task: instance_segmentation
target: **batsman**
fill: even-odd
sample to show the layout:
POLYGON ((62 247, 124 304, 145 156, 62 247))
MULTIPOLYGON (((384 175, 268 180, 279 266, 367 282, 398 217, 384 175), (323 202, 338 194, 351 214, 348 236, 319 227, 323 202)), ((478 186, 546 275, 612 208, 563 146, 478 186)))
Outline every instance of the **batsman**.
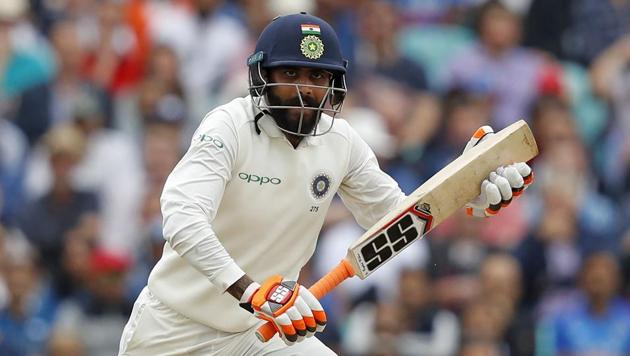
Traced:
MULTIPOLYGON (((396 182, 380 169, 372 151, 347 122, 335 117, 341 112, 346 94, 345 76, 348 62, 342 58, 338 37, 329 24, 317 17, 301 13, 276 18, 263 30, 247 63, 249 70, 249 95, 232 101, 209 112, 196 130, 188 150, 166 181, 161 198, 165 243, 163 255, 150 274, 147 285, 137 299, 120 341, 119 355, 195 354, 207 355, 334 355, 333 351, 313 336, 325 329, 327 318, 322 305, 306 287, 296 283, 300 271, 314 252, 318 236, 333 196, 338 194, 361 226, 367 229, 406 199, 396 182), (278 334, 267 342, 260 342, 255 334, 258 327, 271 320, 278 334)), ((529 166, 522 162, 498 167, 481 184, 481 194, 467 205, 469 214, 480 217, 495 215, 531 182, 533 175, 529 166)), ((485 126, 476 131, 464 150, 469 149, 493 134, 492 128, 485 126)))

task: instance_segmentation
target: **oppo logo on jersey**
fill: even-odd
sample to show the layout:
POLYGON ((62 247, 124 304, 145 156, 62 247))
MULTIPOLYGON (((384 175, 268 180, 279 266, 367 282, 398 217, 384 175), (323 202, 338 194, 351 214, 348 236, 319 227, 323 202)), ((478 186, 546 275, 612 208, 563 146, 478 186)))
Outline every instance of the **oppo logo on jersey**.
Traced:
POLYGON ((239 178, 247 182, 248 183, 257 183, 260 185, 270 183, 274 185, 277 185, 281 183, 281 179, 272 177, 267 177, 263 176, 263 177, 257 175, 245 173, 243 173, 242 172, 238 174, 239 178))

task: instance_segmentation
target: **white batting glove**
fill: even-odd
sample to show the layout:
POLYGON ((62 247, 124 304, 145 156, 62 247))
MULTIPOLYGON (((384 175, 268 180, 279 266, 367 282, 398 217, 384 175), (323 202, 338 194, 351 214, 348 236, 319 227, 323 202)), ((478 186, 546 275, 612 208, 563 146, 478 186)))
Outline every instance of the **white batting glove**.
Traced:
MULTIPOLYGON (((532 169, 524 162, 520 162, 509 165, 498 167, 495 171, 491 172, 487 178, 481 183, 481 194, 466 205, 466 211, 468 215, 479 217, 495 216, 501 208, 509 205, 514 197, 521 195, 526 188, 533 182, 534 175, 532 169)), ((464 152, 480 143, 486 138, 494 134, 493 129, 489 126, 483 126, 477 130, 466 146, 464 152)))
POLYGON ((308 289, 294 281, 284 280, 280 275, 274 275, 261 284, 253 282, 246 290, 241 298, 241 306, 262 320, 271 321, 282 339, 287 345, 291 345, 324 330, 327 320, 326 313, 318 300, 308 289))

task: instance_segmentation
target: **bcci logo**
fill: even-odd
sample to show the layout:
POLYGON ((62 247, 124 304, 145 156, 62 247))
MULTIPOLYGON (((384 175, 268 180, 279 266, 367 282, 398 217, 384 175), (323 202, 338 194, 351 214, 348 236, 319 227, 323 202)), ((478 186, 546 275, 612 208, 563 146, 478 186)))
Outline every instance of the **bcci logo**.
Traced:
POLYGON ((331 183, 331 177, 324 173, 320 173, 314 178, 311 184, 311 192, 313 196, 317 199, 321 199, 325 197, 330 189, 331 183))
POLYGON ((303 38, 301 42, 300 47, 302 54, 306 57, 313 60, 319 59, 323 55, 324 49, 324 44, 320 38, 316 36, 312 35, 308 35, 303 38))

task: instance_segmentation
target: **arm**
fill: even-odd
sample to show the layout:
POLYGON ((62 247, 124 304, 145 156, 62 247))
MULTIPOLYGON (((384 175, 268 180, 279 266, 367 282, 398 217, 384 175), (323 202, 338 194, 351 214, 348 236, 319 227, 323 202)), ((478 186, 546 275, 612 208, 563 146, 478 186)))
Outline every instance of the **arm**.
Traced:
POLYGON ((369 147, 352 128, 348 127, 350 131, 350 152, 348 164, 348 172, 342 182, 338 193, 361 227, 368 229, 400 203, 405 197, 395 180, 381 170, 374 154, 369 147))
POLYGON ((240 279, 245 274, 229 255, 217 237, 211 225, 221 201, 226 184, 231 178, 231 171, 235 163, 238 147, 237 132, 229 116, 221 110, 208 115, 194 134, 189 150, 167 178, 161 198, 164 236, 170 246, 183 258, 196 269, 206 276, 216 287, 223 291, 240 279))

